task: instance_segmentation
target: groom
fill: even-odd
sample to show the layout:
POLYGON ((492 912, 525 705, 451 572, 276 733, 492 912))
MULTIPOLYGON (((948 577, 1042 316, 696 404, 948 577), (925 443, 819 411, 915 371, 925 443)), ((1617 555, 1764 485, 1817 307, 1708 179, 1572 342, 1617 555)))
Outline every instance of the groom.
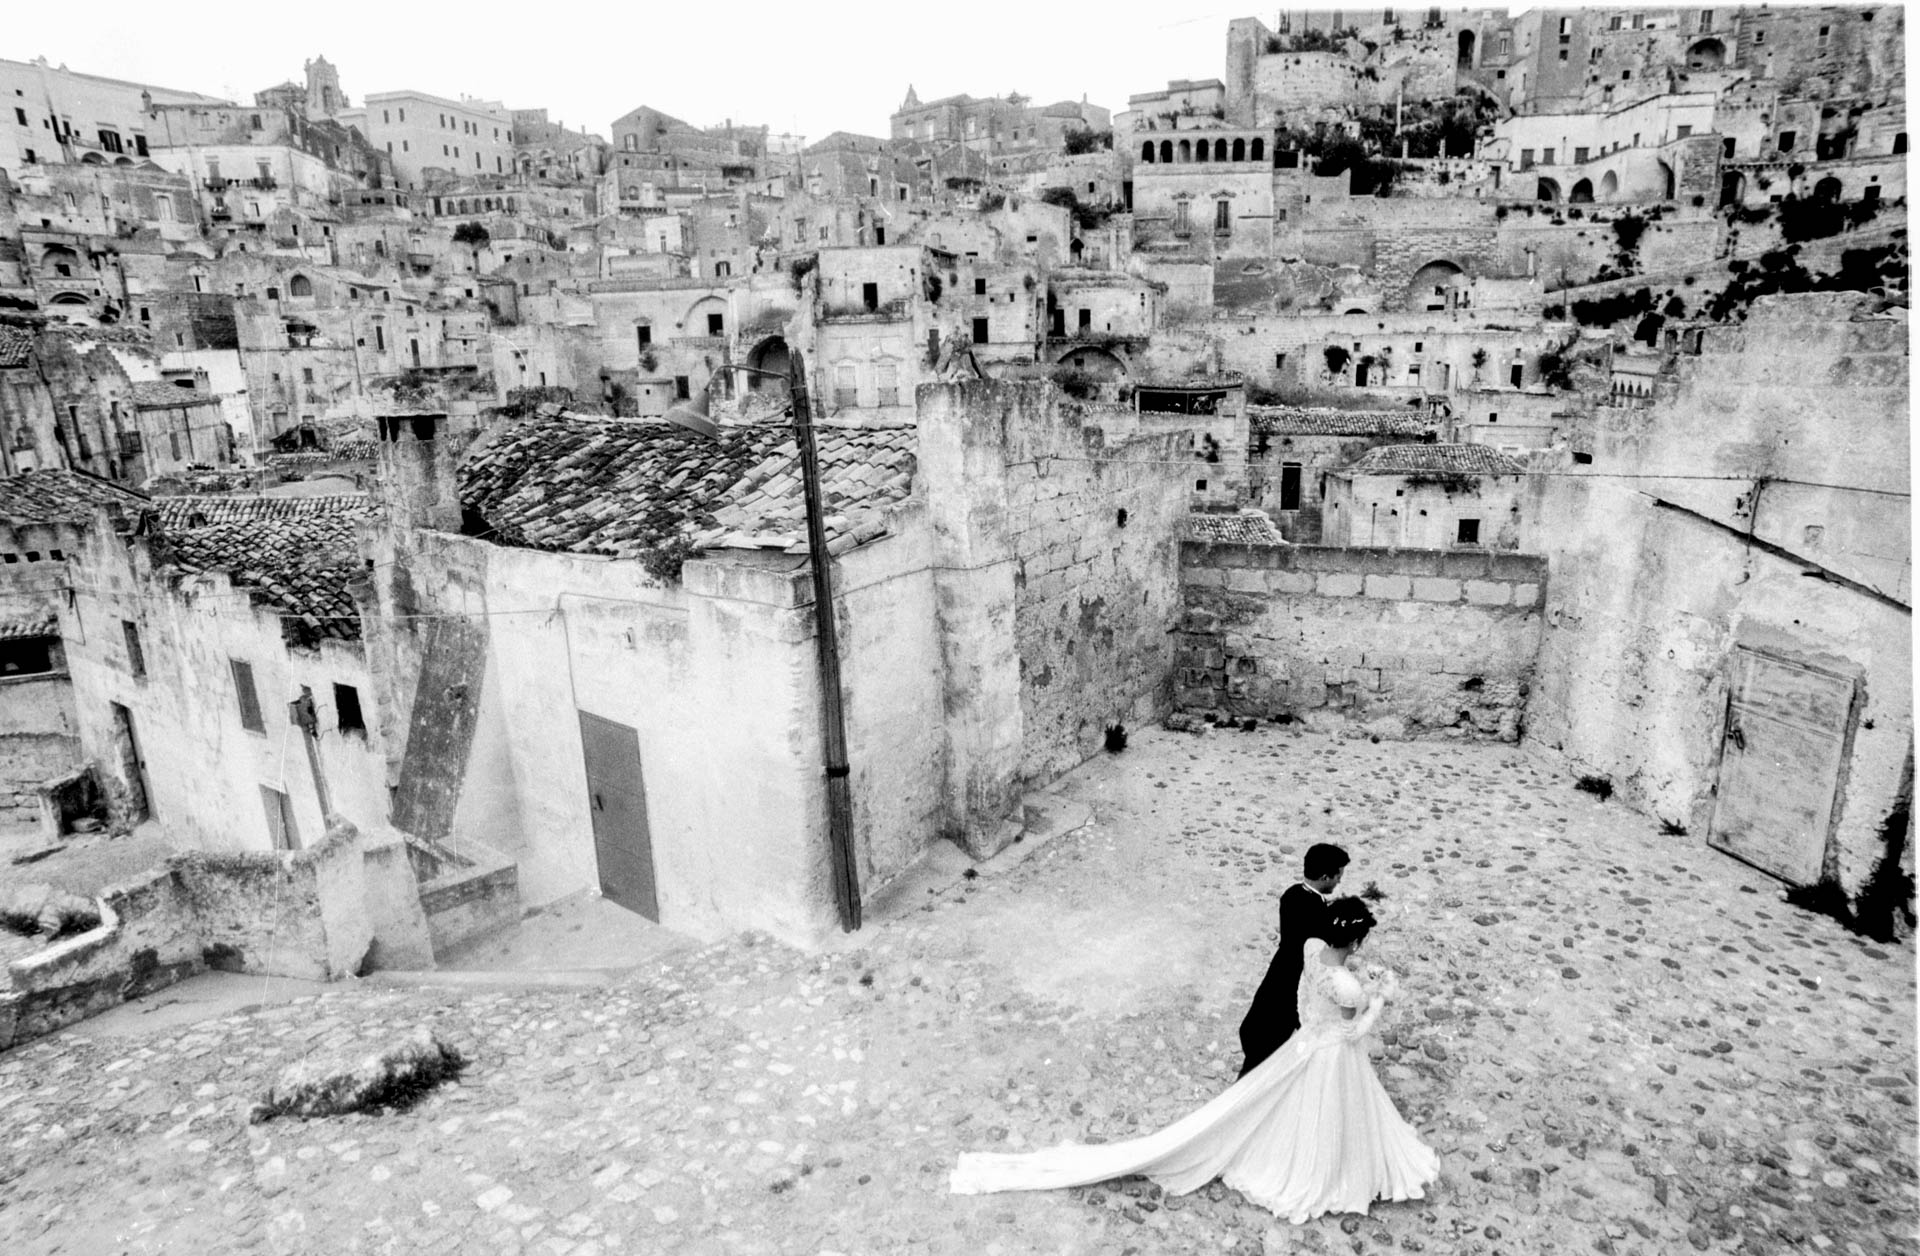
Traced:
POLYGON ((1346 852, 1337 846, 1321 843, 1312 845, 1305 854, 1302 883, 1289 887, 1280 898, 1280 937, 1278 947, 1239 1032, 1245 1058, 1240 1077, 1244 1077, 1278 1049, 1299 1029, 1297 991, 1303 968, 1303 948, 1307 938, 1325 938, 1328 911, 1327 902, 1350 860, 1346 852))

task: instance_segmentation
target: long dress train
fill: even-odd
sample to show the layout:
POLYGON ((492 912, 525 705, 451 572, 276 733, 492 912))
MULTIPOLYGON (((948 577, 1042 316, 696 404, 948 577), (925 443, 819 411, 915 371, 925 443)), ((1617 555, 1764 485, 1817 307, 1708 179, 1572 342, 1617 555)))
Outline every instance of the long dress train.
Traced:
POLYGON ((1352 973, 1320 962, 1326 942, 1309 938, 1298 999, 1302 1027, 1282 1048, 1197 1111, 1153 1134, 1110 1144, 1068 1144, 1023 1154, 964 1153, 950 1179, 950 1190, 962 1194, 1054 1189, 1143 1174, 1174 1195, 1189 1193, 1216 1178, 1296 1225, 1327 1212, 1367 1212, 1372 1201, 1419 1199, 1438 1174, 1438 1156, 1398 1113, 1373 1071, 1364 1040, 1384 1007, 1384 993, 1368 991, 1352 973), (1365 1008, 1351 1020, 1342 1019, 1341 1008, 1365 1008))

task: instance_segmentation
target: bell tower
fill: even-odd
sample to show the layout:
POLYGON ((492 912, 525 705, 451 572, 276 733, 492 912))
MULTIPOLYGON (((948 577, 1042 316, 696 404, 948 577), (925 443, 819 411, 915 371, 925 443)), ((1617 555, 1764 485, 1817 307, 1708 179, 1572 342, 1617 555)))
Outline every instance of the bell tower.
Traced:
POLYGON ((337 70, 323 55, 305 62, 307 96, 306 111, 309 119, 330 118, 351 106, 340 86, 337 70))

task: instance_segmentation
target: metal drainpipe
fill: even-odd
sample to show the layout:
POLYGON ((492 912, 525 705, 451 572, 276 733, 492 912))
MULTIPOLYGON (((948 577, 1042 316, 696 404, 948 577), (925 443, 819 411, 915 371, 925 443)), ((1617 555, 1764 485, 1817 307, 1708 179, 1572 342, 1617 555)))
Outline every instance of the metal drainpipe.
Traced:
POLYGON ((828 830, 834 887, 843 931, 856 932, 861 926, 861 899, 854 846, 844 713, 829 556, 826 543, 818 463, 801 352, 794 350, 790 353, 789 382, 795 437, 801 463, 817 627, 816 636, 820 682, 824 766, 827 780, 828 830))

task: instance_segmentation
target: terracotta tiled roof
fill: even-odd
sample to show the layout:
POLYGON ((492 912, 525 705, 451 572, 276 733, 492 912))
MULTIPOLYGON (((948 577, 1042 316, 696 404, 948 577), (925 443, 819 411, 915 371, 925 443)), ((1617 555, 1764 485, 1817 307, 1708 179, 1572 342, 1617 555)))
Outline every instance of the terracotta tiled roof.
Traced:
POLYGON ((373 514, 376 508, 368 494, 336 494, 299 497, 281 497, 222 495, 183 495, 153 499, 152 510, 164 528, 172 530, 232 523, 266 522, 338 516, 354 519, 373 514))
POLYGON ((1263 406, 1249 405, 1247 411, 1252 431, 1259 433, 1348 436, 1419 436, 1432 428, 1433 424, 1423 413, 1411 410, 1387 411, 1357 411, 1289 406, 1263 406))
MULTIPOLYGON (((629 557, 679 537, 699 548, 774 547, 802 553, 806 548, 804 508, 795 443, 785 424, 725 426, 712 441, 667 423, 561 415, 524 419, 476 447, 460 470, 461 503, 479 514, 501 544, 629 557)), ((816 427, 829 548, 836 551, 885 534, 887 508, 909 496, 915 465, 916 434, 911 427, 820 427, 816 427)))
POLYGON ((0 518, 16 523, 39 523, 88 520, 97 506, 117 504, 131 512, 145 505, 149 499, 145 494, 85 473, 63 470, 41 470, 0 479, 0 518))
POLYGON ((60 636, 57 617, 52 611, 35 611, 9 617, 0 615, 0 641, 15 640, 40 637, 60 636))
POLYGON ((131 385, 136 405, 147 408, 174 407, 190 405, 217 404, 217 398, 210 394, 180 387, 174 384, 162 381, 141 381, 131 385))
POLYGON ((1475 444, 1407 444, 1377 447, 1362 455, 1349 469, 1354 474, 1388 475, 1433 472, 1478 475, 1516 475, 1524 473, 1524 467, 1513 459, 1488 446, 1475 444))
POLYGON ((17 368, 26 364, 34 341, 31 333, 17 327, 0 326, 0 368, 17 368))
POLYGON ((1233 514, 1203 513, 1189 514, 1186 518, 1185 539, 1211 543, 1282 545, 1288 544, 1266 513, 1255 510, 1248 510, 1233 514))
POLYGON ((156 501, 156 514, 170 561, 188 572, 219 571, 227 574, 235 586, 251 591, 258 602, 283 612, 282 632, 290 643, 309 643, 319 638, 354 640, 362 634, 350 588, 364 574, 355 525, 371 508, 365 494, 301 498, 174 497, 156 501))

